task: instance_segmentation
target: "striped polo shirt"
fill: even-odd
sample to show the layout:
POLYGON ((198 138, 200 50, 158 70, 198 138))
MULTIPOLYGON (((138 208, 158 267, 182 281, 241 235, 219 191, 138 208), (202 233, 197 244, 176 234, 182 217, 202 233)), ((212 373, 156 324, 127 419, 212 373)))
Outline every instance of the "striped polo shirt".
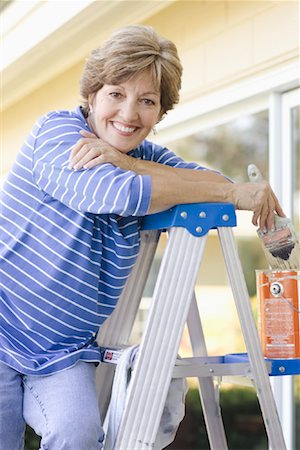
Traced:
MULTIPOLYGON (((124 170, 107 163, 98 166, 92 169, 75 171, 68 168, 70 152, 75 143, 81 138, 80 130, 90 130, 80 107, 72 111, 55 111, 47 114, 38 120, 20 151, 0 193, 0 360, 24 374, 47 374, 62 370, 75 364, 78 360, 100 362, 100 354, 96 339, 96 334, 100 326, 113 311, 139 252, 141 217, 148 213, 151 196, 151 177, 124 170)), ((185 162, 167 149, 144 140, 140 146, 129 153, 133 157, 184 168, 201 169, 197 164, 185 162)))

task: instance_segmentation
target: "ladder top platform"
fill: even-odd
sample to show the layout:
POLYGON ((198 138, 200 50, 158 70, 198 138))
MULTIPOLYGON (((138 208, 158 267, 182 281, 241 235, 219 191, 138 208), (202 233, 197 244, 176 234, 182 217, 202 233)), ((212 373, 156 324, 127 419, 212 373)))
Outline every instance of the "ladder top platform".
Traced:
POLYGON ((236 226, 236 218, 234 205, 229 203, 194 203, 190 204, 183 204, 174 206, 168 210, 153 214, 144 217, 142 223, 142 230, 164 230, 173 227, 185 227, 193 236, 202 236, 208 233, 209 229, 214 229, 220 227, 232 227, 236 226))

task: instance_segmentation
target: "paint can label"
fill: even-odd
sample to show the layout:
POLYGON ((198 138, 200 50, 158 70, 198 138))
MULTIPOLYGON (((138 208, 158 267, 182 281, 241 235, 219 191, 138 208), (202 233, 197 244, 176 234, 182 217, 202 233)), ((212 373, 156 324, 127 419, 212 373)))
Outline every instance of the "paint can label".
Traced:
POLYGON ((300 275, 300 271, 288 271, 256 270, 256 277, 258 304, 258 327, 264 356, 270 358, 296 358, 300 357, 300 335, 299 331, 300 327, 300 303, 299 299, 300 275))

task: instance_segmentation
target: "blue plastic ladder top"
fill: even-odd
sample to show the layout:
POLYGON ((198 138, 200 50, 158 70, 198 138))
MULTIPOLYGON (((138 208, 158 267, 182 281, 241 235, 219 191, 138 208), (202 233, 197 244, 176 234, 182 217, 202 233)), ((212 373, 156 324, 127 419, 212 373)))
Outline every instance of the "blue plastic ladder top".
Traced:
MULTIPOLYGON (((264 358, 267 364, 268 368, 269 375, 272 376, 295 375, 300 374, 300 358, 279 359, 264 358)), ((224 362, 228 363, 245 362, 249 362, 248 353, 236 353, 234 354, 229 354, 224 356, 224 362)))
POLYGON ((144 217, 142 223, 142 230, 163 230, 172 227, 184 227, 193 235, 199 237, 205 235, 210 229, 214 229, 218 227, 232 227, 236 226, 236 219, 235 210, 233 204, 227 203, 194 203, 190 204, 183 204, 175 206, 168 210, 150 215, 144 217))

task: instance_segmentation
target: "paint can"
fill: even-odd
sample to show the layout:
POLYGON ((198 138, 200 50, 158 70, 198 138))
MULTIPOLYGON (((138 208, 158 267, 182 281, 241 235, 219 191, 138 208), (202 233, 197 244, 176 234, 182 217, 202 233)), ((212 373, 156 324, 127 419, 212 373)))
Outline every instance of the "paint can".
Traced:
POLYGON ((296 270, 256 270, 256 280, 258 303, 258 327, 264 356, 268 358, 300 358, 300 271, 296 270))

